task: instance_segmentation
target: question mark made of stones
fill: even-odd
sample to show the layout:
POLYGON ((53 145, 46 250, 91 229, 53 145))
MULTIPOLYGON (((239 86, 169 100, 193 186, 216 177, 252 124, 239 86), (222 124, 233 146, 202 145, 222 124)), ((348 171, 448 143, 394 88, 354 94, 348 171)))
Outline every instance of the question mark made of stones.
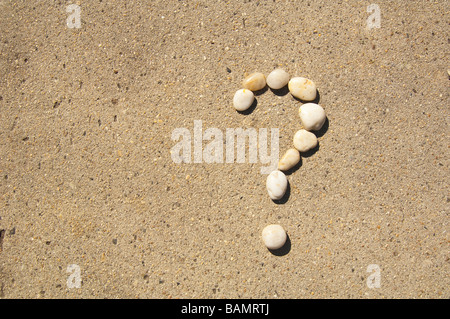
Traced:
MULTIPOLYGON (((293 143, 293 148, 288 149, 278 162, 278 167, 268 175, 266 182, 266 186, 269 196, 275 203, 282 203, 289 185, 284 171, 288 171, 296 166, 301 160, 301 153, 307 152, 315 148, 318 144, 317 137, 312 131, 320 131, 326 121, 326 115, 324 110, 318 103, 313 103, 317 98, 317 88, 314 82, 309 79, 302 77, 291 77, 285 70, 279 68, 272 71, 266 78, 264 74, 259 72, 252 73, 245 78, 242 83, 243 89, 239 89, 235 94, 233 100, 233 105, 236 110, 240 112, 245 112, 255 103, 255 96, 253 92, 257 92, 263 90, 267 85, 274 91, 282 90, 287 85, 290 93, 298 100, 306 103, 301 105, 299 109, 299 114, 303 127, 294 134, 293 143)), ((285 230, 279 225, 268 225, 263 229, 262 236, 264 242, 267 248, 273 252, 281 249, 285 246, 287 239, 285 230)))

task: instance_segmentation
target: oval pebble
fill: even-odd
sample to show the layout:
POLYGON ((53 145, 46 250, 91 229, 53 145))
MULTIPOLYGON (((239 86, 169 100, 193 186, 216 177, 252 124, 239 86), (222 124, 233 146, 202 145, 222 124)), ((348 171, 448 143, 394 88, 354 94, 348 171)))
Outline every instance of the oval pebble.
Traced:
POLYGON ((269 174, 266 181, 266 185, 269 196, 272 200, 277 200, 281 199, 284 195, 287 189, 288 183, 286 176, 284 173, 278 170, 275 170, 269 174))
POLYGON ((300 106, 299 111, 299 115, 302 123, 305 129, 309 131, 313 130, 314 131, 320 130, 325 122, 326 116, 324 109, 320 105, 313 103, 307 103, 300 106))
POLYGON ((317 138, 315 134, 306 130, 302 129, 302 130, 297 131, 294 136, 293 141, 294 147, 300 152, 307 152, 307 151, 312 149, 317 146, 318 143, 317 138))
POLYGON ((287 72, 282 69, 275 69, 268 75, 266 81, 268 86, 272 89, 277 90, 282 88, 288 84, 290 77, 290 76, 287 72))
POLYGON ((274 250, 283 247, 286 242, 287 238, 287 235, 285 231, 282 226, 276 224, 272 224, 265 227, 262 231, 262 238, 265 245, 268 249, 270 249, 274 250))
POLYGON ((253 93, 251 90, 247 89, 241 89, 237 91, 236 92, 233 99, 233 105, 236 110, 240 111, 244 111, 248 109, 252 104, 255 98, 253 93))
POLYGON ((264 74, 259 72, 256 72, 251 74, 244 79, 242 84, 244 88, 253 91, 257 91, 263 89, 266 85, 266 79, 264 74))
POLYGON ((303 77, 294 77, 289 81, 288 85, 290 93, 295 97, 301 100, 306 101, 311 101, 315 99, 316 98, 317 90, 315 83, 312 81, 303 77))
POLYGON ((290 169, 299 163, 301 158, 299 151, 296 149, 292 148, 287 150, 285 154, 283 155, 278 164, 278 170, 285 171, 290 169))

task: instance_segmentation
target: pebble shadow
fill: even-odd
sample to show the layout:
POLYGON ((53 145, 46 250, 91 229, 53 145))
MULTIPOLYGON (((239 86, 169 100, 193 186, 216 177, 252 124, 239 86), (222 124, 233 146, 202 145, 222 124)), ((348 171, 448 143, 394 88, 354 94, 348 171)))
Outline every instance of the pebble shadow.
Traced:
POLYGON ((298 101, 304 104, 307 103, 312 103, 319 104, 320 100, 320 94, 318 90, 316 90, 316 98, 313 100, 309 101, 305 101, 298 98, 292 95, 293 98, 298 101))
POLYGON ((268 249, 273 255, 278 256, 283 256, 289 253, 291 249, 291 241, 289 236, 287 233, 287 238, 285 243, 281 248, 277 249, 268 249))
POLYGON ((284 195, 281 199, 277 200, 271 200, 276 204, 285 204, 288 200, 290 196, 290 183, 288 182, 286 191, 284 195))
POLYGON ((258 96, 259 96, 265 93, 265 91, 266 93, 268 89, 267 84, 265 87, 260 90, 256 91, 253 91, 253 92, 256 98, 257 95, 258 96))
POLYGON ((284 171, 285 176, 286 175, 290 175, 297 171, 301 166, 302 164, 302 159, 300 158, 299 164, 298 162, 294 167, 293 167, 288 170, 284 171))
POLYGON ((323 125, 320 130, 314 132, 318 138, 323 136, 328 130, 329 126, 329 121, 327 116, 323 125))
POLYGON ((287 85, 282 88, 278 89, 274 89, 270 88, 270 89, 272 92, 274 94, 278 96, 284 96, 288 94, 289 92, 288 86, 287 85))
POLYGON ((320 148, 320 144, 318 143, 315 147, 311 149, 306 152, 302 152, 301 155, 302 157, 306 158, 310 157, 316 153, 319 149, 320 148))
POLYGON ((255 98, 252 104, 247 110, 241 111, 236 111, 240 114, 244 115, 248 115, 252 113, 256 108, 258 103, 257 99, 255 98))

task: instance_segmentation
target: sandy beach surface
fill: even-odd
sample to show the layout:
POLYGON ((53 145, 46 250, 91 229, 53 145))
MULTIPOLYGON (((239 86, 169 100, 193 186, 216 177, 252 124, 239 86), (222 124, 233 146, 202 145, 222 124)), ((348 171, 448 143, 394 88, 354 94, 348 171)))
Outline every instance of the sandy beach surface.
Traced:
POLYGON ((75 1, 0 0, 0 298, 450 298, 449 253, 449 37, 449 1, 340 0, 140 1, 75 1), (246 75, 256 71, 266 74, 279 66, 294 76, 302 76, 315 81, 319 94, 318 103, 326 110, 327 122, 319 134, 319 147, 302 157, 301 165, 287 175, 290 187, 284 200, 274 203, 267 194, 261 151, 252 163, 248 153, 244 164, 230 158, 211 163, 205 157, 195 160, 195 150, 208 151, 207 132, 214 132, 225 153, 227 129, 279 130, 279 156, 292 146, 293 134, 302 127, 297 111, 302 103, 287 92, 267 89, 257 94, 257 103, 248 112, 238 113, 232 106, 233 95, 246 75), (260 232, 268 224, 281 224, 290 238, 282 251, 273 253, 264 246, 260 232), (178 142, 172 137, 181 130, 190 136, 192 148, 181 164, 171 151, 178 142), (196 136, 195 123, 201 124, 201 134, 196 136))

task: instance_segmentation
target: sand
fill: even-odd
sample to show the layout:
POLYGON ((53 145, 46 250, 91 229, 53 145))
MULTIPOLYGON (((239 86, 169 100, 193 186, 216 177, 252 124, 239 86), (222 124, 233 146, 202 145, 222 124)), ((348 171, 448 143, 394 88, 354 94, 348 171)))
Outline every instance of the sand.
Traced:
POLYGON ((367 28, 369 1, 216 1, 210 0, 188 1, 73 1, 1 0, 0 9, 0 298, 424 298, 449 298, 449 106, 448 1, 399 1, 377 0, 381 13, 380 28, 367 28), (174 163, 169 150, 177 143, 170 137, 176 128, 186 128, 193 133, 194 121, 201 121, 203 129, 216 128, 224 133, 227 128, 280 128, 280 157, 292 144, 293 134, 302 127, 297 112, 301 103, 289 94, 275 94, 270 89, 257 96, 257 105, 247 114, 238 113, 232 106, 233 96, 245 75, 257 71, 267 73, 280 66, 294 76, 308 77, 316 83, 329 122, 319 136, 319 148, 302 159, 301 166, 289 175, 290 191, 286 200, 277 204, 268 197, 260 163, 174 163), (268 252, 261 239, 261 231, 268 224, 281 224, 289 235, 289 245, 280 255, 268 252), (66 7, 71 4, 81 5, 81 28, 68 28, 66 7))

